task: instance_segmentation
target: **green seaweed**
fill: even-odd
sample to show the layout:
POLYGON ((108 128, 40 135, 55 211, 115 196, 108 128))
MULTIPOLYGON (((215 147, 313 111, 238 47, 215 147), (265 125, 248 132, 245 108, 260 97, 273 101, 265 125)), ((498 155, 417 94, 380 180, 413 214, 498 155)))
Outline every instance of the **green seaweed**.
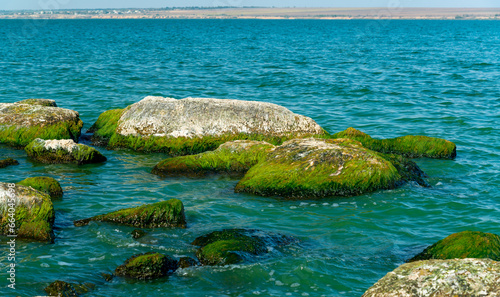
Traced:
POLYGON ((19 165, 19 162, 16 160, 11 158, 7 158, 7 159, 0 160, 0 168, 4 168, 12 165, 19 165))
POLYGON ((93 143, 98 145, 105 146, 108 144, 109 140, 115 133, 120 118, 123 113, 126 109, 116 109, 110 110, 104 112, 99 116, 97 120, 90 128, 86 133, 94 133, 92 137, 93 143))
POLYGON ((362 143, 365 147, 378 152, 389 154, 397 154, 409 158, 419 158, 423 157, 439 159, 454 159, 456 156, 456 146, 453 142, 443 139, 424 136, 414 136, 410 135, 406 136, 389 139, 381 139, 381 140, 372 138, 367 134, 353 128, 349 128, 344 131, 332 135, 328 138, 334 139, 341 138, 347 138, 356 140, 362 143))
POLYGON ((453 234, 441 240, 425 249, 425 250, 409 260, 408 262, 433 259, 453 259, 458 258, 462 259, 467 258, 488 258, 496 261, 500 261, 500 236, 490 233, 485 233, 477 231, 465 231, 453 234))
POLYGON ((186 228, 186 220, 184 211, 184 207, 181 201, 177 199, 170 199, 170 200, 133 208, 129 208, 120 210, 106 214, 96 216, 91 218, 80 220, 74 222, 74 226, 85 226, 91 221, 96 221, 107 222, 125 225, 142 228, 171 227, 177 227, 186 228))
POLYGON ((95 285, 90 283, 80 284, 73 283, 69 283, 62 281, 55 281, 47 286, 44 291, 51 296, 67 297, 80 296, 87 293, 95 288, 95 285))
POLYGON ((49 164, 72 163, 80 165, 94 163, 98 163, 107 161, 107 158, 94 148, 92 147, 80 144, 76 144, 76 149, 69 151, 62 148, 54 149, 47 149, 44 147, 45 143, 42 139, 35 139, 24 148, 29 157, 39 162, 49 164))
POLYGON ((62 188, 59 182, 53 178, 49 177, 31 177, 23 180, 17 183, 17 184, 25 186, 34 188, 34 189, 49 195, 52 199, 62 198, 63 194, 62 188))
POLYGON ((168 275, 178 269, 178 262, 169 256, 158 253, 149 252, 149 253, 136 255, 130 258, 123 264, 117 267, 115 271, 115 275, 144 280, 149 279, 157 279, 168 275))

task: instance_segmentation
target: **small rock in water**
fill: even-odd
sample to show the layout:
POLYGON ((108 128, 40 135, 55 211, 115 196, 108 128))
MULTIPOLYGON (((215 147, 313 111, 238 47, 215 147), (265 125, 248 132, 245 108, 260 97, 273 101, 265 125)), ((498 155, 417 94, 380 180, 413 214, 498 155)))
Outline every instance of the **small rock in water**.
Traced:
POLYGON ((7 158, 7 159, 0 160, 0 168, 4 168, 12 165, 19 165, 19 162, 16 160, 11 158, 7 158))
POLYGON ((131 234, 134 239, 138 239, 145 236, 147 233, 145 231, 138 229, 134 229, 136 230, 133 230, 131 234))

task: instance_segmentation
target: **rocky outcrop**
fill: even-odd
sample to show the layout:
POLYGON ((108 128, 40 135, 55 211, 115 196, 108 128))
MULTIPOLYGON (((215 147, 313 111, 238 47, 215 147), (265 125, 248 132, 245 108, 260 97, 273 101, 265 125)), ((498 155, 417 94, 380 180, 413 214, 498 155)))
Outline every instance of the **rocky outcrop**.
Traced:
POLYGON ((63 197, 63 191, 61 186, 59 182, 53 178, 49 177, 32 177, 22 180, 16 184, 28 187, 32 187, 32 188, 48 195, 53 199, 57 199, 63 197))
POLYGON ((500 236, 490 233, 485 233, 477 231, 465 231, 453 234, 441 240, 425 249, 425 250, 409 260, 410 262, 419 260, 438 259, 473 258, 488 258, 496 261, 500 261, 500 236))
POLYGON ((167 276, 178 270, 178 262, 170 256, 151 252, 148 253, 136 255, 130 258, 123 264, 117 267, 114 275, 143 280, 155 279, 167 276))
POLYGON ((49 196, 32 188, 14 184, 0 183, 0 235, 17 234, 18 238, 22 238, 40 241, 53 241, 54 234, 52 229, 55 217, 53 205, 49 196))
POLYGON ((157 203, 140 206, 141 207, 129 208, 120 210, 106 214, 95 216, 87 219, 79 220, 74 222, 74 226, 83 226, 87 225, 92 221, 106 222, 142 228, 175 227, 186 228, 186 220, 183 203, 177 199, 170 199, 170 200, 157 203))
POLYGON ((213 173, 222 173, 231 174, 244 173, 265 158, 267 155, 275 146, 266 142, 260 141, 240 140, 227 142, 219 146, 216 150, 202 153, 196 155, 182 156, 167 159, 160 162, 153 168, 152 173, 163 176, 176 176, 180 175, 189 176, 201 176, 213 173))
POLYGON ((48 107, 57 107, 55 100, 47 99, 27 99, 16 102, 15 104, 21 104, 36 105, 48 107))
POLYGON ((294 139, 284 143, 270 152, 265 160, 252 167, 237 185, 234 191, 250 193, 263 196, 279 196, 289 198, 308 198, 332 196, 348 196, 357 195, 382 189, 391 189, 413 180, 425 185, 424 174, 415 163, 399 156, 385 155, 367 149, 359 142, 348 139, 325 139, 308 138, 304 139, 294 139))
POLYGON ((56 140, 45 140, 38 138, 29 143, 25 148, 25 150, 29 157, 39 162, 48 164, 69 163, 80 164, 78 165, 104 162, 108 159, 94 148, 86 145, 75 143, 72 139, 56 140))
POLYGON ((453 142, 443 139, 424 136, 414 136, 410 135, 406 136, 389 139, 375 139, 364 133, 353 128, 349 128, 346 130, 332 135, 331 138, 347 138, 356 140, 362 143, 365 147, 378 152, 390 154, 397 154, 409 158, 419 158, 423 157, 439 159, 455 159, 456 155, 456 146, 453 142))
POLYGON ((267 233, 259 230, 233 229, 224 229, 226 230, 217 231, 201 236, 195 239, 191 244, 201 247, 197 250, 196 255, 202 265, 218 266, 236 264, 244 261, 246 256, 255 256, 264 254, 268 252, 268 247, 273 248, 286 245, 295 241, 294 239, 283 235, 267 233))
POLYGON ((432 296, 439 297, 472 296, 500 296, 500 263, 489 259, 455 259, 451 260, 430 260, 413 262, 404 264, 389 273, 381 279, 373 286, 366 291, 362 297, 423 297, 432 296))
POLYGON ((221 144, 233 140, 263 140, 275 144, 280 143, 287 139, 327 134, 319 125, 310 118, 296 114, 285 108, 271 103, 235 100, 198 98, 187 98, 179 100, 171 98, 155 97, 150 96, 122 110, 111 110, 103 113, 89 131, 94 133, 94 143, 108 143, 109 148, 123 147, 143 151, 152 151, 163 152, 173 155, 193 154, 215 149, 221 144))
POLYGON ((95 285, 90 283, 80 284, 73 283, 69 283, 62 281, 55 281, 47 286, 44 291, 51 296, 68 297, 81 296, 87 293, 95 288, 95 285))
POLYGON ((23 102, 15 103, 0 103, 0 142, 15 147, 23 147, 32 141, 37 138, 46 139, 72 139, 77 141, 84 123, 80 120, 78 112, 71 110, 50 106, 46 106, 39 99, 36 104, 23 102))
POLYGON ((7 158, 7 159, 0 160, 0 168, 5 168, 9 166, 15 165, 19 165, 19 162, 16 160, 11 158, 7 158))

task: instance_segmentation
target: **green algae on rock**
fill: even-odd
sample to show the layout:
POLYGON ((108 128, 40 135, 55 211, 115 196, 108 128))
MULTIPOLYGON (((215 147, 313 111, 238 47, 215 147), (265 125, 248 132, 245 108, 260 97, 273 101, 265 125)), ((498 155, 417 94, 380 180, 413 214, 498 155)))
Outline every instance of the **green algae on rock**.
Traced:
POLYGON ((55 107, 36 104, 0 103, 0 142, 14 147, 24 147, 36 138, 47 139, 71 139, 78 141, 83 123, 80 119, 78 112, 71 110, 55 107))
POLYGON ((128 148, 139 151, 154 152, 163 152, 173 156, 178 155, 194 154, 216 149, 220 144, 235 140, 249 140, 266 141, 277 145, 288 139, 329 134, 310 118, 296 114, 285 108, 271 103, 237 100, 202 98, 187 98, 179 100, 171 98, 148 96, 142 100, 122 110, 112 110, 104 112, 90 130, 94 135, 95 144, 107 144, 108 148, 128 148))
POLYGON ((94 284, 87 283, 83 284, 69 283, 62 281, 55 281, 47 286, 44 291, 51 296, 68 297, 79 296, 83 295, 87 293, 95 288, 94 284))
POLYGON ((141 206, 137 207, 124 209, 105 214, 92 217, 87 219, 79 220, 74 222, 74 226, 83 226, 87 225, 92 221, 108 222, 142 228, 175 227, 186 228, 186 220, 183 203, 177 199, 169 199, 171 200, 141 206))
POLYGON ((49 164, 70 163, 74 163, 80 165, 84 164, 99 163, 107 161, 107 158, 94 148, 86 145, 75 143, 72 139, 56 140, 45 140, 37 138, 30 143, 24 148, 29 157, 39 162, 49 164))
POLYGON ((421 171, 415 163, 401 160, 397 167, 392 163, 392 159, 399 160, 393 156, 384 155, 370 150, 364 147, 357 141, 349 139, 325 139, 307 138, 290 140, 270 152, 265 160, 252 167, 235 187, 235 192, 244 192, 264 196, 279 196, 289 198, 314 198, 330 196, 352 196, 383 189, 392 189, 410 180, 421 182, 421 171))
POLYGON ((436 259, 475 258, 488 258, 496 261, 500 261, 500 236, 490 233, 485 233, 477 231, 465 231, 453 234, 441 240, 425 249, 425 250, 409 260, 409 262, 421 260, 436 259))
POLYGON ((294 239, 283 235, 263 232, 258 230, 234 229, 227 229, 219 231, 215 231, 197 238, 191 244, 201 247, 197 251, 196 255, 202 265, 209 265, 211 266, 236 264, 244 261, 244 255, 261 255, 268 252, 268 246, 271 247, 283 246, 295 241, 294 239))
POLYGON ((0 160, 0 168, 5 168, 9 166, 15 165, 19 165, 19 162, 16 160, 11 158, 7 158, 7 159, 0 160))
POLYGON ((178 265, 179 263, 179 268, 185 268, 197 266, 198 264, 196 260, 190 257, 181 257, 179 260, 178 265))
POLYGON ((19 185, 30 187, 41 192, 49 195, 53 199, 61 198, 63 195, 63 191, 61 186, 59 182, 53 178, 49 177, 31 177, 23 180, 17 183, 19 185))
POLYGON ((40 241, 48 241, 52 242, 54 238, 54 234, 52 229, 54 222, 55 214, 52 202, 49 196, 32 188, 14 184, 0 183, 0 235, 17 234, 18 238, 40 241), (16 222, 13 222, 12 215, 14 216, 16 222))
POLYGON ((50 107, 57 107, 55 100, 49 99, 26 99, 14 103, 17 104, 21 104, 36 105, 50 107))
POLYGON ((489 259, 450 259, 446 260, 433 260, 419 261, 403 264, 391 272, 386 275, 364 293, 361 297, 401 297, 430 296, 443 297, 466 296, 497 296, 500 291, 500 263, 489 259))
POLYGON ((120 276, 143 280, 155 279, 167 276, 178 269, 178 262, 170 256, 152 252, 136 255, 130 258, 123 264, 117 267, 115 271, 115 275, 120 276))
POLYGON ((134 239, 138 239, 145 236, 146 235, 148 234, 144 231, 140 229, 136 229, 132 231, 131 234, 134 239))
POLYGON ((390 154, 398 154, 410 158, 418 158, 423 157, 439 159, 454 159, 456 156, 456 146, 453 142, 443 139, 424 136, 414 136, 410 135, 391 139, 375 139, 364 133, 353 128, 349 128, 344 131, 331 135, 331 138, 347 138, 356 140, 362 143, 365 147, 378 152, 390 154))
POLYGON ((237 140, 222 144, 215 150, 202 153, 196 155, 182 156, 166 159, 160 162, 153 168, 152 173, 163 176, 175 176, 179 175, 194 176, 201 176, 213 173, 224 173, 229 174, 240 173, 244 173, 256 164, 265 158, 269 151, 275 147, 275 146, 266 142, 246 140, 237 140))

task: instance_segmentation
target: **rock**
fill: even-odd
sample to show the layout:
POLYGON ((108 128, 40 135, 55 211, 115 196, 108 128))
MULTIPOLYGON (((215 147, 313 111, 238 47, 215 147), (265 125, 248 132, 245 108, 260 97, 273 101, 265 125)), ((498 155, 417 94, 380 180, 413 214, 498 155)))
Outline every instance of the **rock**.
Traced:
POLYGON ((220 144, 234 140, 262 140, 275 144, 280 143, 287 139, 327 134, 319 125, 310 118, 296 114, 285 108, 271 103, 221 99, 194 98, 176 99, 150 96, 122 110, 111 110, 103 113, 89 131, 95 132, 95 143, 100 144, 108 142, 108 148, 129 148, 140 151, 155 152, 164 152, 170 155, 180 155, 193 154, 216 149, 220 144))
POLYGON ((361 297, 421 297, 434 296, 439 297, 472 296, 499 296, 500 288, 500 262, 496 262, 489 259, 452 259, 448 260, 434 260, 420 261, 404 264, 386 275, 364 293, 361 297))
POLYGON ((62 198, 63 194, 62 188, 59 182, 53 178, 49 177, 31 177, 23 180, 17 183, 17 184, 22 186, 31 187, 39 191, 48 195, 53 199, 62 198))
POLYGON ((19 165, 19 162, 16 160, 11 158, 7 158, 7 159, 0 160, 0 168, 4 168, 12 165, 19 165))
POLYGON ((104 273, 101 273, 102 278, 107 282, 111 282, 113 280, 114 276, 114 275, 106 273, 102 272, 104 273))
POLYGON ((14 184, 0 183, 0 235, 18 234, 18 238, 29 239, 39 241, 48 241, 53 242, 54 234, 52 229, 55 217, 53 205, 49 196, 32 188, 14 184), (9 221, 12 218, 11 213, 15 213, 15 226, 9 226, 13 223, 9 221))
POLYGON ((369 135, 357 130, 353 128, 349 128, 346 130, 332 135, 331 138, 347 138, 356 140, 362 143, 365 147, 378 152, 390 154, 397 154, 409 158, 419 158, 423 157, 439 159, 456 159, 456 145, 448 140, 423 136, 414 136, 410 135, 391 139, 372 139, 369 135))
POLYGON ((391 189, 401 185, 408 181, 412 180, 425 183, 422 179, 425 175, 414 162, 395 156, 381 154, 365 148, 359 142, 348 139, 324 139, 309 138, 290 140, 277 147, 268 154, 267 158, 250 169, 235 188, 235 192, 244 192, 264 196, 280 196, 288 198, 311 198, 331 196, 348 196, 357 195, 382 189, 391 189))
POLYGON ((124 209, 113 212, 74 222, 74 226, 83 226, 88 225, 90 221, 94 221, 107 222, 131 226, 141 228, 176 227, 186 228, 186 219, 184 211, 184 207, 181 201, 177 199, 169 199, 171 200, 141 206, 137 207, 124 209))
POLYGON ((80 120, 78 112, 71 110, 55 107, 51 107, 34 104, 0 103, 0 142, 15 147, 24 147, 36 138, 47 139, 72 139, 77 141, 84 123, 80 120))
POLYGON ((246 140, 238 140, 227 142, 221 145, 214 151, 210 151, 202 153, 196 155, 182 156, 167 159, 160 162, 153 168, 152 173, 163 176, 175 176, 179 175, 192 176, 201 176, 213 173, 224 173, 229 174, 244 173, 257 163, 265 158, 269 151, 273 149, 275 146, 266 142, 246 140))
POLYGON ((36 105, 48 107, 57 107, 55 100, 47 99, 24 99, 26 100, 19 101, 14 104, 21 104, 36 105))
POLYGON ((95 288, 95 285, 89 283, 83 284, 69 283, 62 281, 55 281, 45 288, 45 292, 51 296, 69 297, 72 296, 80 296, 87 293, 95 288))
POLYGON ((75 143, 72 139, 58 140, 45 140, 37 138, 30 143, 24 148, 29 157, 39 162, 49 164, 71 163, 80 164, 78 165, 104 162, 108 159, 94 148, 86 145, 75 143))
POLYGON ((197 266, 198 264, 196 260, 190 257, 181 257, 179 260, 179 267, 181 268, 185 268, 197 266))
POLYGON ((283 235, 276 234, 272 234, 257 230, 235 229, 224 229, 226 230, 216 231, 196 238, 192 243, 192 245, 200 246, 196 254, 202 265, 208 265, 212 266, 219 265, 227 265, 236 264, 244 261, 245 254, 249 256, 253 255, 255 256, 264 254, 268 252, 268 247, 274 247, 283 246, 294 242, 294 239, 283 235))
POLYGON ((146 235, 148 234, 144 231, 139 229, 134 229, 136 230, 133 230, 131 234, 134 239, 138 239, 145 236, 146 235))
POLYGON ((178 262, 169 256, 158 253, 149 252, 149 253, 136 255, 130 258, 123 264, 116 268, 115 275, 120 276, 144 280, 161 278, 173 273, 178 269, 178 262))
POLYGON ((486 233, 475 231, 463 231, 449 236, 428 247, 422 252, 409 260, 409 262, 421 260, 436 259, 475 258, 488 258, 496 261, 500 261, 500 236, 490 233, 486 233))

